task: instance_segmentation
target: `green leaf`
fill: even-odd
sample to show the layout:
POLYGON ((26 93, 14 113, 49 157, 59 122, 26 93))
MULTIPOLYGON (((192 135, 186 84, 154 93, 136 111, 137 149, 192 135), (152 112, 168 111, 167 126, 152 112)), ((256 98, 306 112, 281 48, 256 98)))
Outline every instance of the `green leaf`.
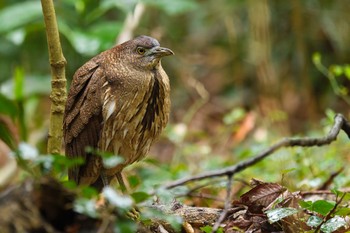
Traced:
POLYGON ((202 227, 200 227, 200 230, 206 233, 211 233, 212 231, 212 226, 207 226, 209 225, 202 227))
POLYGON ((98 213, 96 209, 96 201, 91 199, 83 198, 79 198, 75 200, 73 207, 73 209, 77 212, 88 216, 94 218, 98 217, 98 213))
POLYGON ((181 232, 181 226, 183 222, 182 218, 180 216, 172 215, 168 215, 163 213, 158 210, 150 208, 147 208, 142 211, 140 218, 142 222, 147 223, 149 219, 155 219, 164 220, 164 221, 169 223, 175 230, 175 232, 181 232))
POLYGON ((339 198, 342 197, 342 201, 345 202, 349 201, 350 199, 350 194, 349 192, 345 192, 345 193, 341 191, 334 189, 330 190, 339 198))
POLYGON ((134 188, 140 184, 141 182, 138 176, 134 175, 131 175, 127 177, 128 181, 129 184, 131 188, 134 188))
POLYGON ((113 232, 118 233, 131 233, 138 232, 137 230, 137 226, 136 222, 129 220, 125 220, 121 221, 116 221, 115 225, 114 226, 113 232))
POLYGON ((120 156, 114 155, 110 156, 105 156, 101 157, 104 159, 102 159, 103 163, 103 166, 108 169, 108 168, 112 168, 118 165, 119 164, 121 164, 124 160, 125 159, 120 156))
POLYGON ((131 194, 132 197, 136 203, 139 203, 144 201, 146 200, 151 196, 148 193, 144 192, 135 192, 131 194))
POLYGON ((66 37, 77 52, 84 55, 91 56, 96 55, 99 51, 99 49, 101 45, 99 38, 86 32, 81 31, 78 29, 73 29, 68 26, 68 24, 63 21, 61 22, 60 23, 60 32, 66 37))
POLYGON ((0 104, 1 108, 0 109, 0 113, 8 116, 12 118, 13 119, 18 114, 18 110, 16 105, 13 101, 9 99, 4 95, 0 93, 0 104))
POLYGON ((156 194, 162 203, 169 203, 174 200, 175 196, 173 192, 164 188, 160 188, 156 190, 156 194))
POLYGON ((38 165, 42 165, 42 166, 44 170, 43 172, 52 171, 52 170, 58 173, 62 173, 64 170, 72 167, 76 165, 80 165, 84 163, 84 160, 81 158, 69 158, 65 156, 61 155, 41 155, 37 157, 32 160, 38 165))
POLYGON ((335 111, 329 108, 327 108, 325 112, 326 115, 331 125, 333 123, 335 115, 336 115, 335 111))
POLYGON ((100 44, 98 50, 100 51, 109 49, 115 45, 115 39, 118 35, 122 29, 123 25, 122 23, 113 21, 114 22, 103 22, 96 24, 93 25, 90 29, 88 33, 89 34, 93 37, 98 38, 100 44))
MULTIPOLYGON (((210 226, 206 225, 208 226, 200 227, 200 230, 206 233, 210 233, 212 232, 212 228, 214 227, 210 226)), ((223 228, 219 227, 217 231, 215 232, 218 233, 223 233, 223 228)))
POLYGON ((335 202, 323 200, 318 200, 313 203, 311 208, 310 210, 318 213, 324 216, 325 216, 334 208, 335 204, 335 202))
POLYGON ((334 214, 336 215, 345 217, 346 216, 350 216, 350 208, 348 207, 341 207, 339 208, 338 208, 334 214))
POLYGON ((195 10, 198 6, 198 5, 195 1, 189 0, 175 0, 177 1, 169 0, 160 0, 156 1, 152 0, 144 0, 145 3, 151 5, 156 6, 163 10, 167 13, 171 15, 174 15, 184 13, 186 12, 195 10))
POLYGON ((335 204, 335 202, 331 201, 322 200, 318 200, 314 202, 309 201, 305 202, 306 201, 300 201, 299 204, 302 208, 308 209, 308 210, 316 212, 324 216, 325 216, 334 208, 335 204))
POLYGON ((308 209, 310 209, 312 205, 312 201, 305 201, 301 200, 300 199, 299 204, 302 208, 310 210, 308 209))
POLYGON ((63 186, 68 189, 74 190, 78 187, 77 186, 76 182, 75 182, 71 180, 64 180, 66 181, 62 181, 63 186))
POLYGON ((230 125, 235 123, 240 120, 244 117, 246 113, 244 109, 242 108, 236 108, 224 116, 223 120, 226 125, 230 125))
POLYGON ((5 33, 15 29, 22 26, 27 25, 32 22, 42 17, 42 11, 40 3, 40 1, 22 1, 22 2, 15 4, 12 5, 2 9, 0 12, 0 22, 2 22, 0 25, 0 33, 5 33))
POLYGON ((23 94, 24 86, 24 72, 23 68, 17 67, 15 68, 14 79, 14 96, 16 100, 22 100, 24 96, 23 94))
POLYGON ((278 208, 265 211, 265 213, 266 213, 270 223, 273 223, 278 221, 286 217, 297 213, 298 211, 297 209, 288 207, 289 208, 278 208))
POLYGON ((323 221, 322 218, 321 218, 317 216, 312 216, 307 220, 306 224, 311 227, 318 227, 322 222, 323 221))
POLYGON ((15 149, 15 141, 9 130, 5 125, 0 122, 0 140, 1 140, 8 146, 12 149, 15 149))
POLYGON ((346 221, 342 218, 338 216, 334 216, 336 217, 330 219, 323 224, 322 224, 321 228, 320 228, 322 232, 326 233, 330 233, 335 231, 340 228, 344 226, 346 226, 346 221))
POLYGON ((96 189, 92 187, 88 186, 80 186, 79 192, 80 196, 85 197, 83 198, 91 199, 95 197, 97 197, 98 193, 96 189))
POLYGON ((129 210, 131 209, 134 202, 133 201, 130 197, 125 195, 121 195, 115 191, 115 190, 108 186, 104 188, 102 192, 104 196, 108 202, 116 207, 118 207, 118 209, 129 210))
MULTIPOLYGON (((32 96, 36 94, 41 94, 46 95, 50 94, 51 88, 49 88, 51 85, 51 79, 49 75, 43 75, 45 76, 39 75, 25 75, 23 78, 23 83, 22 84, 25 88, 22 87, 22 90, 16 90, 20 92, 19 95, 24 97, 25 98, 31 97, 32 96)), ((19 83, 15 83, 18 81, 11 79, 6 81, 2 84, 0 89, 2 93, 11 99, 16 99, 16 95, 14 91, 15 88, 20 88, 19 83)))

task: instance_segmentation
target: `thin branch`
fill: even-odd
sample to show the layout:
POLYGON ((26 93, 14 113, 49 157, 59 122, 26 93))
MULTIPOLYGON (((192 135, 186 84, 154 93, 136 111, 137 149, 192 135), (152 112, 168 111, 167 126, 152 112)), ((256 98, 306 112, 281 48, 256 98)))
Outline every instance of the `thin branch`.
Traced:
POLYGON ((169 189, 186 184, 187 183, 214 177, 233 175, 259 162, 279 149, 283 147, 287 147, 300 146, 305 147, 318 146, 322 146, 330 143, 335 141, 341 129, 346 133, 350 139, 350 125, 349 123, 342 114, 336 114, 332 128, 326 136, 318 138, 286 138, 281 140, 273 145, 269 148, 257 155, 253 157, 235 165, 221 169, 208 172, 205 172, 201 174, 181 179, 171 182, 164 186, 164 188, 169 189))
POLYGON ((50 121, 48 141, 47 152, 50 154, 58 154, 61 152, 62 138, 62 126, 64 110, 64 106, 66 101, 66 84, 65 69, 66 61, 63 55, 61 46, 60 41, 59 34, 53 1, 51 0, 41 0, 42 9, 45 23, 46 27, 46 31, 49 53, 51 69, 52 79, 51 83, 52 89, 50 97, 52 102, 50 116, 50 121))
POLYGON ((228 211, 231 207, 231 197, 232 187, 233 175, 231 174, 229 174, 227 178, 228 178, 226 189, 226 193, 225 205, 223 210, 218 219, 215 223, 212 229, 212 233, 214 233, 217 231, 220 226, 220 225, 224 220, 228 212, 228 211))
POLYGON ((145 6, 144 3, 140 2, 138 2, 135 7, 134 11, 128 13, 126 18, 124 24, 122 31, 120 32, 116 41, 116 44, 119 44, 131 39, 132 39, 134 31, 139 24, 142 16, 145 10, 145 6))

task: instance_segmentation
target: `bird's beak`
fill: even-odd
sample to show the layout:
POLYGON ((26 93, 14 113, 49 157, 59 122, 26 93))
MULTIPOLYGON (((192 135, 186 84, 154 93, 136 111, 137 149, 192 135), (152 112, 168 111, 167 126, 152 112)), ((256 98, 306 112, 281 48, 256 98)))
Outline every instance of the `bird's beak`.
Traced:
POLYGON ((160 58, 166 56, 174 55, 174 52, 168 48, 162 47, 156 46, 158 47, 154 47, 149 50, 146 55, 149 56, 147 55, 152 55, 158 58, 160 58))

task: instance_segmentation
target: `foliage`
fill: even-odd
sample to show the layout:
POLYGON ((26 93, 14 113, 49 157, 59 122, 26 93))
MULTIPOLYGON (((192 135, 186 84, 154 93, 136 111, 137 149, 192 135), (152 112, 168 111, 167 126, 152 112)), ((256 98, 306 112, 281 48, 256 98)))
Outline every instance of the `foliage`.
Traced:
MULTIPOLYGON (((175 50, 176 56, 163 64, 171 79, 173 108, 171 121, 158 144, 154 146, 148 158, 127 168, 125 172, 130 188, 129 204, 125 210, 134 205, 139 207, 150 202, 156 193, 162 203, 170 203, 175 197, 188 205, 218 207, 223 207, 225 180, 220 178, 196 183, 169 191, 159 187, 166 182, 205 171, 222 168, 253 156, 280 138, 292 135, 323 135, 332 123, 335 111, 348 115, 350 70, 348 58, 350 34, 348 4, 344 1, 261 1, 269 11, 257 15, 254 1, 223 0, 213 1, 183 0, 179 1, 165 0, 158 1, 144 0, 146 9, 141 21, 135 30, 134 34, 148 34, 158 38, 162 44, 175 50), (266 35, 267 41, 256 37, 256 35, 266 35), (261 22, 262 28, 255 22, 261 22), (255 14, 259 19, 254 21, 255 14)), ((75 190, 80 197, 75 204, 75 210, 96 218, 100 217, 94 208, 98 198, 96 191, 86 187, 78 187, 67 180, 67 168, 83 162, 79 160, 74 161, 58 155, 44 155, 47 134, 50 85, 49 62, 40 1, 16 1, 0 1, 0 22, 7 22, 0 25, 0 114, 10 118, 17 128, 17 136, 5 125, 0 123, 0 139, 10 146, 22 168, 18 180, 50 173, 71 189, 75 190)), ((349 172, 346 168, 349 158, 349 139, 340 134, 337 141, 328 147, 303 149, 295 148, 282 150, 256 165, 235 176, 233 198, 238 199, 251 188, 247 185, 251 178, 280 183, 292 191, 314 190, 322 187, 340 189, 350 185, 349 172), (328 183, 332 173, 340 172, 328 183)), ((119 34, 123 29, 125 19, 139 1, 85 0, 64 0, 55 2, 64 53, 68 62, 67 77, 71 77, 76 69, 94 55, 113 46, 119 34)), ((279 202, 272 204, 275 208, 268 212, 278 222, 305 210, 315 214, 302 220, 315 230, 321 223, 321 230, 331 232, 343 224, 343 218, 350 213, 345 197, 330 216, 326 217, 336 203, 325 200, 299 202, 300 206, 278 207, 279 202)), ((119 156, 101 153, 105 164, 116 164, 122 162, 119 156)), ((123 218, 125 225, 115 224, 116 231, 125 232, 135 227, 131 222, 123 218)), ((141 218, 145 223, 153 216, 161 214, 146 210, 141 218)), ((112 199, 124 200, 120 193, 111 190, 112 199)), ((179 226, 181 220, 173 218, 174 225, 179 226)), ((208 226, 201 230, 210 233, 212 228, 208 226)))

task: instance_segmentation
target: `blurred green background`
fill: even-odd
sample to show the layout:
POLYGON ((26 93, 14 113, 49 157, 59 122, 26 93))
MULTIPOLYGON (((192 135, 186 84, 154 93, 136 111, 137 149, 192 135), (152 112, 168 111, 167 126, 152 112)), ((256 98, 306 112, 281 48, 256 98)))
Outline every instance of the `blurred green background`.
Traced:
MULTIPOLYGON (((115 45, 121 32, 128 30, 135 36, 143 34, 157 38, 162 46, 171 48, 176 55, 163 60, 163 66, 171 79, 172 93, 172 106, 171 121, 163 137, 150 153, 163 164, 170 164, 176 175, 163 176, 170 179, 235 163, 258 152, 280 138, 292 135, 321 135, 326 133, 334 112, 340 112, 349 117, 348 91, 350 74, 349 62, 350 48, 350 0, 296 0, 292 1, 264 0, 143 0, 56 0, 55 4, 64 55, 68 63, 66 69, 68 82, 79 67, 96 54, 115 45), (134 13, 136 4, 143 11, 133 30, 126 22, 127 15, 134 13)), ((0 0, 0 90, 4 98, 10 100, 14 107, 13 111, 1 101, 2 114, 12 112, 19 139, 38 147, 41 153, 45 153, 49 116, 50 70, 45 31, 40 1, 0 0)), ((323 174, 324 181, 331 171, 335 171, 350 159, 348 141, 342 136, 335 146, 324 149, 290 149, 282 151, 242 176, 247 180, 252 177, 277 181, 281 178, 281 173, 295 169, 293 177, 295 186, 300 188, 304 179, 313 180, 323 174)), ((340 186, 348 184, 345 173, 339 182, 340 186)))

